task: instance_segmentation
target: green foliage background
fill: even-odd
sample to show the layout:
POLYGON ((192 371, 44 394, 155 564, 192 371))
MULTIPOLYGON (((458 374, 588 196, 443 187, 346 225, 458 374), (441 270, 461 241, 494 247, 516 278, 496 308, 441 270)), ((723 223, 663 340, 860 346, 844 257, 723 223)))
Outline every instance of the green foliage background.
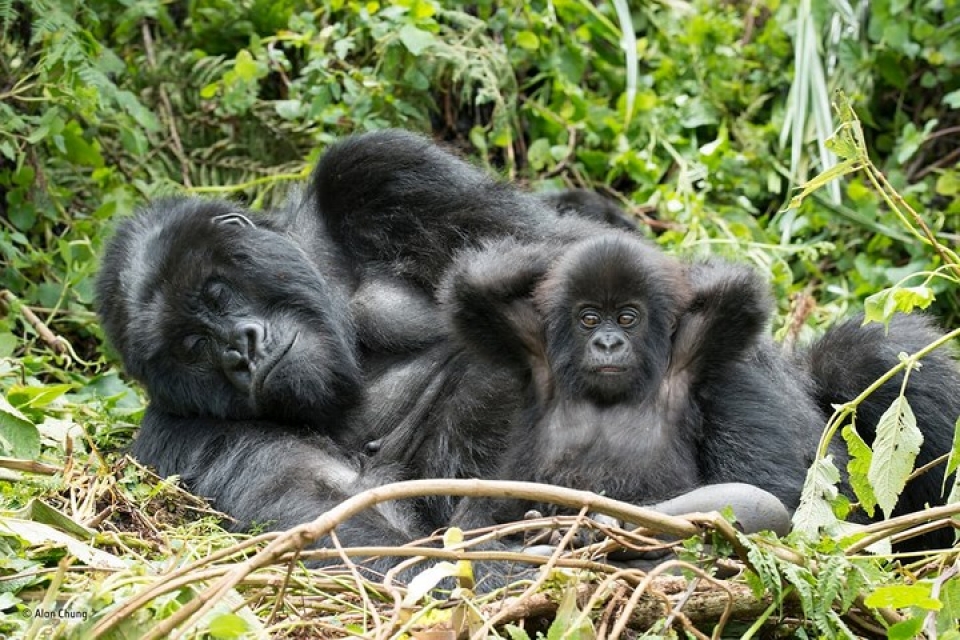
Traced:
MULTIPOLYGON (((781 307, 778 333, 803 340, 835 318, 859 309, 867 296, 940 267, 938 254, 914 239, 865 179, 856 173, 787 210, 797 185, 823 170, 824 107, 834 89, 844 89, 862 121, 873 162, 947 247, 960 242, 960 6, 956 0, 879 0, 854 6, 825 0, 733 2, 671 0, 631 3, 635 41, 623 36, 615 3, 580 0, 476 2, 312 0, 0 0, 0 291, 0 388, 21 419, 41 426, 42 441, 17 444, 48 460, 63 461, 63 429, 80 428, 75 447, 86 455, 126 442, 143 401, 117 374, 92 310, 97 256, 114 222, 149 197, 180 190, 239 199, 258 207, 274 205, 307 172, 327 143, 345 134, 395 125, 430 133, 491 169, 536 190, 573 186, 595 187, 618 199, 669 252, 726 254, 751 261, 768 273, 781 307), (41 336, 24 308, 63 340, 53 343, 41 336), (627 68, 636 62, 636 80, 628 81, 627 68)), ((960 289, 948 277, 931 280, 933 310, 949 328, 960 321, 960 289)), ((11 507, 23 506, 31 494, 4 484, 0 494, 11 507)))

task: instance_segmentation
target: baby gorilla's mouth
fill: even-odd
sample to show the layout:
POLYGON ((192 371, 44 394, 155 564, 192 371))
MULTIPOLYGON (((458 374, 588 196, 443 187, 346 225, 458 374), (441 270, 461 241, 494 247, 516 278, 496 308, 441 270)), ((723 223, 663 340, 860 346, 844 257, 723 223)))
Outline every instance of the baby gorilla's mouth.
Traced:
POLYGON ((595 368, 594 372, 601 374, 618 374, 626 372, 626 368, 617 366, 608 365, 595 368))

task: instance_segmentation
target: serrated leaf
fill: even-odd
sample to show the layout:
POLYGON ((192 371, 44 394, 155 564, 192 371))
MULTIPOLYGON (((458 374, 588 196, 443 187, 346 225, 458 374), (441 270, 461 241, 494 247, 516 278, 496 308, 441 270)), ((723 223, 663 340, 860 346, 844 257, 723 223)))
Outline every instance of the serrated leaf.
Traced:
POLYGON ((840 158, 844 160, 857 158, 858 152, 851 124, 847 123, 840 126, 833 135, 824 142, 825 147, 834 153, 840 158))
POLYGON ((813 539, 817 538, 821 530, 829 532, 836 528, 838 521, 830 504, 838 495, 837 485, 840 479, 840 474, 833 462, 832 457, 828 455, 815 461, 808 471, 801 495, 800 503, 792 519, 794 530, 813 539))
POLYGON ((942 605, 939 599, 932 597, 932 583, 920 582, 915 584, 905 585, 907 584, 888 585, 877 588, 874 592, 865 598, 865 604, 870 607, 884 607, 897 608, 918 607, 929 610, 939 611, 942 605))
POLYGON ((769 590, 774 599, 778 601, 782 598, 783 584, 775 556, 761 549, 748 537, 738 533, 739 542, 747 549, 747 555, 752 567, 755 571, 754 575, 759 581, 762 588, 760 592, 754 591, 758 597, 763 595, 763 590, 769 590))
POLYGON ((873 455, 867 477, 873 488, 878 504, 886 517, 890 515, 905 484, 907 479, 914 469, 914 463, 923 441, 923 435, 917 427, 916 417, 906 398, 902 396, 896 399, 880 418, 877 427, 877 433, 873 446, 873 455))
POLYGON ((850 458, 847 467, 850 484, 861 506, 867 514, 872 517, 877 503, 872 487, 869 482, 867 476, 872 459, 872 450, 859 435, 853 425, 847 425, 842 430, 842 436, 846 442, 850 458))
POLYGON ((880 322, 888 324, 893 315, 898 312, 909 313, 917 309, 926 309, 935 300, 935 295, 932 289, 926 286, 918 286, 914 287, 897 287, 885 289, 870 296, 864 301, 864 324, 871 322, 880 322))
MULTIPOLYGON (((842 548, 846 548, 864 538, 866 534, 864 532, 865 525, 849 522, 841 521, 838 526, 834 537, 838 539, 839 544, 842 548)), ((892 544, 889 538, 883 538, 869 545, 865 549, 869 552, 878 555, 886 555, 892 553, 892 544)))

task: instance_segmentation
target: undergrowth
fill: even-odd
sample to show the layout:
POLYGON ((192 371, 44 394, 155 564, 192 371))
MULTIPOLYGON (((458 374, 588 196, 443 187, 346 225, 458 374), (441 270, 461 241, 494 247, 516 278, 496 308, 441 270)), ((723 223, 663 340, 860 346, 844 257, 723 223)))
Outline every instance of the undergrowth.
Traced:
MULTIPOLYGON (((894 310, 926 309, 954 336, 960 311, 958 247, 960 219, 960 4, 914 1, 842 2, 504 2, 225 0, 160 1, 0 0, 0 310, 0 631, 8 637, 256 637, 377 636, 450 637, 493 633, 511 638, 641 636, 959 638, 960 584, 956 549, 896 555, 884 543, 934 523, 956 526, 958 485, 943 487, 951 505, 854 530, 842 520, 849 506, 835 492, 839 471, 826 454, 828 442, 842 436, 853 453, 856 500, 886 510, 897 492, 875 493, 869 469, 882 466, 896 488, 916 471, 904 451, 862 447, 850 422, 854 404, 840 406, 826 428, 791 537, 741 536, 721 518, 674 524, 699 528, 676 560, 647 573, 598 562, 606 547, 558 548, 553 557, 504 559, 547 565, 539 580, 505 593, 475 596, 464 560, 476 535, 406 552, 443 561, 407 590, 389 580, 362 580, 350 566, 363 560, 343 549, 346 571, 307 571, 299 565, 298 543, 336 523, 334 513, 298 532, 247 537, 225 533, 210 506, 124 457, 146 400, 119 372, 92 311, 92 279, 111 224, 148 198, 177 191, 227 196, 260 208, 274 205, 306 174, 327 143, 345 134, 393 125, 428 132, 504 176, 537 191, 574 185, 595 188, 620 201, 642 230, 671 252, 687 255, 715 253, 749 261, 767 274, 780 305, 775 331, 786 344, 806 341, 834 320, 861 308, 881 322, 894 310), (631 22, 636 36, 625 38, 621 25, 631 22)), ((580 516, 555 525, 598 528, 615 539, 643 549, 653 533, 615 530, 580 516)), ((885 427, 916 431, 902 402, 892 407, 885 427)), ((957 443, 945 466, 954 471, 960 461, 957 443)), ((913 367, 921 354, 906 354, 901 368, 913 367)))

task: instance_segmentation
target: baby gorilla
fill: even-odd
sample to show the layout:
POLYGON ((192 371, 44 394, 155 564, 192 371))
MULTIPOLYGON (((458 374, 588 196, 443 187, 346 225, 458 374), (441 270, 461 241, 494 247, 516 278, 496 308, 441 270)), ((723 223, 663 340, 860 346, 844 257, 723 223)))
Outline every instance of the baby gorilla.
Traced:
MULTIPOLYGON (((501 469, 501 478, 551 483, 591 491, 639 505, 669 499, 706 484, 747 481, 774 494, 788 507, 795 508, 822 418, 811 397, 809 380, 763 337, 771 306, 766 285, 748 268, 716 261, 685 265, 631 234, 611 232, 568 244, 547 241, 530 245, 505 240, 463 257, 453 269, 441 292, 458 338, 487 357, 509 364, 527 390, 524 418, 517 424, 501 469)), ((465 501, 456 522, 471 527, 517 519, 529 506, 517 501, 465 501)))

